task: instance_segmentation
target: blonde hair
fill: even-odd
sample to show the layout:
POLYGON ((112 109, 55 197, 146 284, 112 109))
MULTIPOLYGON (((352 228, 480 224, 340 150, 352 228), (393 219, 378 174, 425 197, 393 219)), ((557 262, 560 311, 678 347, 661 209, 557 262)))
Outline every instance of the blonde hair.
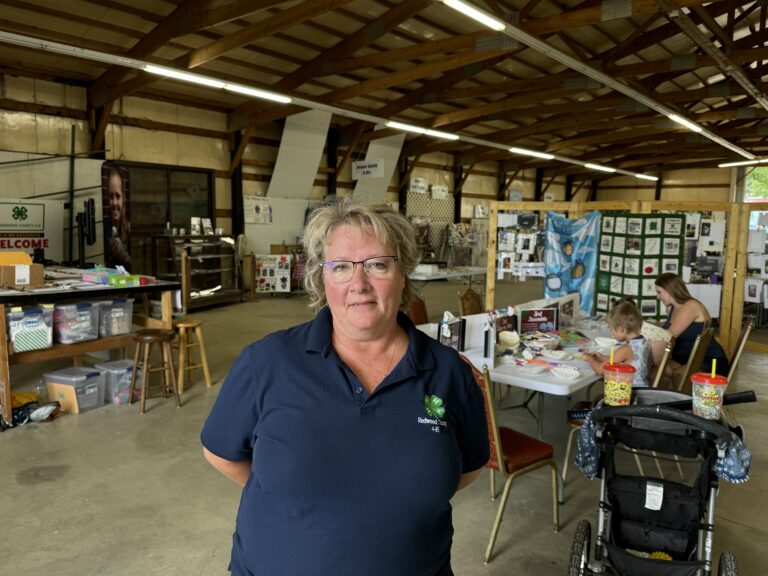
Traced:
POLYGON ((609 325, 613 328, 622 328, 628 333, 640 333, 643 322, 643 318, 640 312, 637 308, 634 303, 628 300, 619 300, 609 311, 606 318, 609 325))
POLYGON ((415 288, 408 276, 415 268, 419 260, 419 256, 414 227, 404 216, 386 205, 368 205, 349 196, 336 203, 320 207, 312 213, 304 231, 303 242, 304 251, 307 259, 305 267, 304 286, 309 298, 309 305, 317 313, 327 302, 323 278, 322 264, 325 260, 325 253, 329 236, 340 226, 349 226, 372 234, 381 245, 391 247, 394 255, 398 257, 398 265, 406 281, 401 299, 401 309, 408 306, 415 288))

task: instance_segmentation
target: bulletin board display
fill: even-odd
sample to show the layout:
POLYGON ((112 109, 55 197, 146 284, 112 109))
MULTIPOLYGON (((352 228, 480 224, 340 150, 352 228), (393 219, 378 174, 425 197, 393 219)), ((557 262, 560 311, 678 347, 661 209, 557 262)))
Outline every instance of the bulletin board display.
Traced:
POLYGON ((667 272, 680 275, 684 258, 686 219, 685 214, 655 214, 607 213, 602 215, 600 238, 598 246, 598 266, 595 297, 595 309, 598 314, 607 313, 615 299, 632 298, 646 319, 660 320, 667 316, 656 296, 655 280, 658 275, 667 272))
POLYGON ((254 255, 254 268, 255 292, 290 292, 291 288, 291 271, 292 255, 254 255))

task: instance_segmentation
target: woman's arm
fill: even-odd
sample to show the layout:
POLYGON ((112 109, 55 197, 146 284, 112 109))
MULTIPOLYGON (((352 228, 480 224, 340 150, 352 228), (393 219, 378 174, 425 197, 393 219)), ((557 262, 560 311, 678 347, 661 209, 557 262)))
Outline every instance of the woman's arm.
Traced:
POLYGON ((680 336, 696 319, 699 314, 701 305, 697 300, 689 300, 680 306, 676 306, 673 312, 672 318, 670 320, 670 326, 666 329, 676 338, 680 336))
POLYGON ((466 473, 462 474, 460 480, 457 490, 457 492, 472 483, 482 472, 483 468, 482 468, 466 473))
POLYGON ((252 462, 250 460, 240 461, 233 461, 227 460, 216 455, 203 447, 203 452, 204 456, 213 467, 228 478, 241 486, 244 486, 249 476, 252 462))

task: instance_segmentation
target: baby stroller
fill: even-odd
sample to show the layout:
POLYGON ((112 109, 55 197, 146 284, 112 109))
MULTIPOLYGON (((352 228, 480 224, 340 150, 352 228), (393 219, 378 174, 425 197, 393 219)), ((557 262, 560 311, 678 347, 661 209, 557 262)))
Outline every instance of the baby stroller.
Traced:
MULTIPOLYGON (((600 500, 593 558, 590 562, 591 524, 584 519, 578 523, 571 552, 568 576, 605 575, 628 576, 712 576, 712 545, 715 515, 715 502, 720 478, 735 482, 747 481, 751 456, 739 437, 721 422, 699 418, 691 413, 691 397, 676 392, 651 389, 633 391, 633 405, 622 407, 599 407, 593 410, 580 431, 576 464, 588 478, 601 477, 600 500)), ((725 551, 719 559, 717 576, 736 576, 737 572, 735 556, 725 551)), ((725 396, 725 404, 755 401, 754 392, 743 392, 725 396)))

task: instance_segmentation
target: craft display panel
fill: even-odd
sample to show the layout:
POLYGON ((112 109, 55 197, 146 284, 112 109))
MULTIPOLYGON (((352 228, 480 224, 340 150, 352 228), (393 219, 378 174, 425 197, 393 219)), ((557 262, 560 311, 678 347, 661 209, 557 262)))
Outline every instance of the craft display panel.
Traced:
POLYGON ((257 292, 290 292, 291 264, 292 255, 255 255, 255 279, 257 292))
POLYGON ((666 214, 624 214, 604 217, 598 255, 599 271, 596 287, 596 310, 605 314, 615 299, 623 297, 632 298, 638 305, 643 316, 651 320, 660 320, 664 312, 658 304, 654 280, 662 272, 680 273, 682 269, 682 259, 685 249, 686 215, 678 213, 666 214), (606 225, 605 218, 611 218, 610 223, 606 225))

